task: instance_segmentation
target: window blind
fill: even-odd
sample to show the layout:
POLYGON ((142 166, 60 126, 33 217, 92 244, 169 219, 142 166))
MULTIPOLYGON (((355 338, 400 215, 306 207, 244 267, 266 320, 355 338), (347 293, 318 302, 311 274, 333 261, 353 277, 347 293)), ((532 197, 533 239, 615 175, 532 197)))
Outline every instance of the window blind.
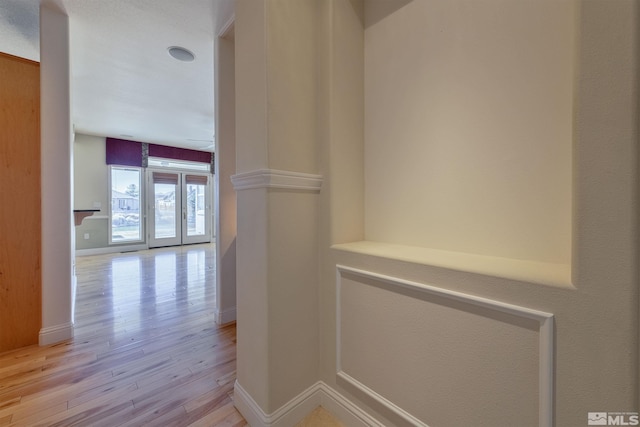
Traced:
POLYGON ((177 185, 179 176, 177 174, 162 172, 153 172, 153 184, 164 184, 177 185))
POLYGON ((187 184, 203 185, 207 185, 208 179, 208 177, 203 175, 186 175, 185 179, 187 184))

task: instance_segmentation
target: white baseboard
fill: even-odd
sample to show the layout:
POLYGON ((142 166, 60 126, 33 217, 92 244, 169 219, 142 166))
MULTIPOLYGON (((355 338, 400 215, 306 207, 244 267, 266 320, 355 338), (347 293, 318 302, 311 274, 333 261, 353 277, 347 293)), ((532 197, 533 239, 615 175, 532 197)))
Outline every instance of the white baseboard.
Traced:
POLYGON ((344 424, 348 426, 375 427, 385 427, 385 425, 374 418, 338 392, 326 384, 322 382, 321 395, 321 405, 344 424))
POLYGON ((317 407, 321 405, 346 425, 357 427, 384 427, 384 425, 358 407, 342 395, 322 381, 317 382, 277 410, 267 415, 236 380, 234 391, 234 404, 243 416, 252 427, 289 427, 294 425, 305 417, 317 407))
POLYGON ((44 346, 67 340, 73 338, 73 323, 66 323, 64 324, 56 325, 48 327, 42 328, 39 333, 39 345, 44 346))
POLYGON ((236 320, 236 306, 220 311, 216 310, 215 315, 216 323, 219 325, 223 325, 237 321, 236 320))
POLYGON ((235 406, 247 422, 250 427, 257 427, 270 425, 268 421, 269 417, 261 409, 253 399, 236 380, 234 387, 233 401, 235 406))
POLYGON ((141 250, 147 250, 148 248, 146 244, 142 244, 138 245, 114 246, 86 249, 76 249, 76 256, 86 256, 107 254, 112 253, 127 252, 131 252, 141 250))
POLYGON ((234 404, 247 421, 251 427, 282 427, 295 425, 296 422, 301 420, 320 404, 319 396, 316 396, 316 390, 317 384, 304 391, 282 407, 270 414, 266 414, 240 384, 236 381, 234 389, 234 404))

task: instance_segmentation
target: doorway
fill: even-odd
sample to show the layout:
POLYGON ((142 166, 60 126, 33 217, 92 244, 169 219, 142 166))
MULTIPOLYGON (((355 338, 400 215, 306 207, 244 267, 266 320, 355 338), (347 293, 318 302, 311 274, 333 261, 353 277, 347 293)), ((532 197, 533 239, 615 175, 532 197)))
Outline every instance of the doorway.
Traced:
POLYGON ((149 168, 147 172, 147 202, 148 212, 147 221, 149 233, 149 248, 211 242, 211 201, 210 178, 208 174, 189 172, 182 172, 149 168))

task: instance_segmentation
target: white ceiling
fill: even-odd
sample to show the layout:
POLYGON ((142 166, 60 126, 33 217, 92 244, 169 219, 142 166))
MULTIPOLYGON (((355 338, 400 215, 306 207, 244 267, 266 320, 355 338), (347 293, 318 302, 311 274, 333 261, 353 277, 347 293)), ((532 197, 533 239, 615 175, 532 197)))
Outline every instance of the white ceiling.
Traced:
MULTIPOLYGON (((76 133, 114 137, 212 151, 214 142, 214 38, 233 14, 233 0, 58 0, 68 13, 70 25, 72 108, 72 118, 76 133), (171 57, 166 49, 171 46, 183 46, 196 55, 195 62, 180 62, 171 57)), ((0 0, 0 51, 38 61, 39 57, 39 0, 0 0)))

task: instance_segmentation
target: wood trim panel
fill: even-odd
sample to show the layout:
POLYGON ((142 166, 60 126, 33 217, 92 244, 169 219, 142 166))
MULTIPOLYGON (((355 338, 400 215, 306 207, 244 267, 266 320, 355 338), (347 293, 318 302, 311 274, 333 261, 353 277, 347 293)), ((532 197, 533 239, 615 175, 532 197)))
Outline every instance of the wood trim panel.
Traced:
MULTIPOLYGON (((7 53, 1 52, 0 53, 0 58, 3 59, 7 59, 16 62, 21 62, 25 64, 28 64, 36 66, 39 68, 39 62, 35 61, 25 58, 15 56, 7 53)), ((39 82, 38 85, 39 87, 39 82)))
POLYGON ((41 223, 40 198, 41 194, 40 173, 40 70, 39 63, 8 55, 0 54, 0 185, 2 197, 0 204, 0 315, 0 352, 37 343, 41 322, 41 223))

